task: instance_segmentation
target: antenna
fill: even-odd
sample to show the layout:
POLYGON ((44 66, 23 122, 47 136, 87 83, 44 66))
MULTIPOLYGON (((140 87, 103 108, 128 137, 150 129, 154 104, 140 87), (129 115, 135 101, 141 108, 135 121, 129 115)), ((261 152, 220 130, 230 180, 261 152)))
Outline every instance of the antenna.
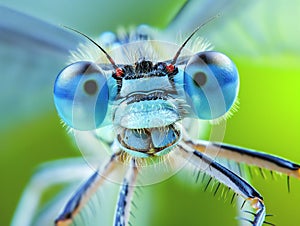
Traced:
POLYGON ((182 50, 188 42, 193 36, 196 32, 197 32, 203 27, 207 24, 221 15, 220 13, 210 18, 203 23, 194 30, 185 41, 178 50, 175 55, 172 61, 171 62, 172 65, 176 65, 175 64, 182 50))
POLYGON ((105 54, 107 58, 113 66, 115 70, 116 69, 118 68, 118 67, 115 62, 107 52, 97 43, 91 38, 83 33, 73 28, 68 27, 64 25, 62 25, 62 26, 79 34, 83 36, 93 43, 95 45, 105 54))

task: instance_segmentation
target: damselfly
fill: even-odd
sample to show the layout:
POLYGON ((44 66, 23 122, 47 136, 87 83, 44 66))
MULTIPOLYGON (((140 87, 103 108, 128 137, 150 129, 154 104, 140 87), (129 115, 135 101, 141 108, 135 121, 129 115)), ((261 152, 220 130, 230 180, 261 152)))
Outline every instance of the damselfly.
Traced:
MULTIPOLYGON (((106 64, 100 64, 100 69, 92 64, 88 63, 88 65, 92 67, 92 72, 96 72, 98 74, 106 74, 102 79, 105 88, 104 89, 97 89, 98 85, 93 80, 83 81, 83 91, 86 91, 90 95, 94 94, 99 91, 101 96, 104 97, 104 102, 100 102, 100 107, 104 106, 106 100, 110 102, 107 106, 113 106, 113 109, 107 109, 108 114, 102 115, 103 118, 100 117, 100 121, 96 122, 96 127, 93 120, 98 116, 94 116, 94 111, 87 111, 91 107, 93 110, 95 103, 95 99, 82 110, 87 114, 83 117, 89 116, 92 121, 86 122, 82 124, 82 118, 78 119, 76 111, 73 114, 73 105, 71 105, 71 110, 66 113, 64 107, 68 105, 69 97, 62 101, 61 96, 65 96, 64 91, 59 84, 59 80, 58 78, 56 88, 57 92, 55 93, 56 97, 56 101, 60 114, 66 121, 68 125, 77 129, 93 129, 103 124, 102 120, 110 124, 110 119, 105 116, 111 117, 116 114, 120 114, 120 119, 118 115, 113 121, 117 120, 115 131, 118 136, 114 147, 120 147, 124 153, 135 156, 134 161, 131 161, 127 154, 117 155, 118 151, 114 153, 111 161, 116 161, 117 157, 115 156, 122 156, 121 162, 122 161, 128 162, 128 167, 132 166, 133 172, 137 168, 142 167, 145 162, 143 161, 139 163, 138 159, 151 158, 155 158, 149 156, 156 155, 170 156, 166 159, 171 162, 172 158, 171 153, 177 149, 173 150, 175 146, 183 150, 190 150, 190 161, 196 156, 201 157, 201 152, 195 152, 190 149, 191 147, 199 151, 209 143, 203 142, 200 144, 190 140, 184 136, 184 129, 179 129, 178 125, 173 125, 173 122, 169 122, 169 120, 176 122, 180 121, 185 116, 191 116, 191 114, 200 118, 209 119, 217 117, 226 112, 231 105, 235 97, 236 96, 225 98, 224 102, 217 105, 215 110, 208 94, 207 100, 207 104, 209 111, 215 112, 215 114, 211 112, 208 114, 211 116, 207 116, 205 110, 200 112, 196 110, 200 108, 192 107, 199 102, 194 103, 195 97, 194 90, 192 91, 185 87, 185 85, 192 84, 198 86, 205 85, 207 81, 206 77, 203 77, 203 74, 195 72, 195 68, 190 66, 194 66, 194 56, 196 59, 196 63, 199 57, 205 64, 206 59, 209 59, 211 53, 214 60, 215 56, 222 58, 221 62, 218 62, 215 70, 219 72, 222 71, 222 65, 219 69, 219 63, 225 62, 229 62, 228 58, 221 54, 213 52, 204 52, 197 56, 194 55, 188 52, 181 53, 168 60, 168 58, 164 59, 167 56, 156 56, 155 48, 152 46, 157 46, 160 50, 166 46, 168 50, 176 47, 172 45, 159 42, 144 41, 139 43, 130 44, 120 47, 122 52, 128 54, 128 52, 133 51, 130 55, 134 55, 135 61, 131 58, 129 63, 124 64, 122 61, 127 61, 122 58, 121 63, 117 63, 116 56, 113 57, 114 61, 109 57, 112 67, 106 64), (145 111, 139 111, 145 107, 147 114, 149 110, 150 112, 155 111, 160 113, 168 112, 167 117, 159 117, 156 113, 152 119, 150 115, 145 114, 139 119, 134 115, 145 111), (150 85, 144 86, 144 82, 137 85, 133 85, 125 82, 139 81, 152 78, 157 77, 156 82, 149 82, 150 85), (130 124, 132 120, 123 119, 124 110, 129 112, 133 111, 134 118, 133 123, 138 122, 138 126, 130 124), (197 74, 196 78, 190 80, 188 76, 184 81, 184 74, 189 75, 188 71, 192 69, 192 75, 197 74), (162 105, 156 109, 152 110, 152 106, 151 101, 155 101, 156 105, 162 105), (157 85, 162 85, 165 81, 160 78, 168 78, 167 83, 159 89, 157 85), (117 100, 121 103, 127 103, 124 105, 118 105, 114 104, 115 98, 118 96, 117 100), (194 96, 194 97, 189 100, 186 99, 182 102, 182 96, 194 96), (139 145, 143 145, 138 152, 138 154, 134 152, 139 145), (148 115, 151 119, 149 122, 143 121, 148 115), (175 116, 172 114, 175 109, 182 111, 175 114, 175 116), (143 104, 148 101, 151 105, 151 107, 143 104), (132 108, 128 109, 126 107, 133 103, 132 108), (106 86, 103 78, 108 79, 107 80, 107 88, 106 86), (109 95, 105 94, 105 89, 110 90, 108 91, 109 95), (154 59, 158 61, 158 63, 154 63, 154 59), (181 79, 178 79, 178 77, 181 73, 181 79), (132 91, 126 89, 134 88, 132 91), (204 112, 205 114, 201 116, 201 112, 204 112), (177 86, 182 86, 179 90, 177 86), (112 100, 111 96, 116 96, 112 100), (129 103, 127 98, 131 98, 129 103), (176 102, 180 99, 180 104, 176 102), (164 102, 168 103, 164 107, 164 102), (135 73, 130 74, 132 70, 135 73), (168 102, 171 97, 171 103, 168 102), (163 152, 166 151, 170 151, 170 153, 163 152), (217 108, 221 105, 221 109, 217 108), (166 124, 163 120, 167 120, 166 124), (125 126, 121 123, 125 122, 125 126), (180 94, 180 89, 183 94, 180 94), (139 73, 143 74, 142 77, 139 73), (116 89, 112 94, 111 92, 116 89), (121 128, 118 127, 122 124, 121 128), (159 63, 161 60, 163 63, 159 63), (145 151, 146 148, 149 151, 145 151), (140 126, 144 124, 144 126, 140 126), (163 146, 159 145, 163 144, 163 146)), ((59 222, 64 222, 64 218, 68 219, 73 217, 73 210, 78 208, 77 203, 78 200, 82 201, 81 193, 72 199, 69 203, 58 221, 59 222)), ((235 77, 236 76, 235 67, 230 63, 230 67, 233 72, 228 74, 234 75, 233 86, 236 87, 238 83, 235 77)), ((84 63, 78 63, 65 70, 60 76, 65 80, 65 74, 69 69, 73 69, 80 65, 79 70, 84 63)), ((264 214, 263 207, 261 206, 257 206, 262 208, 260 213, 258 211, 257 224, 254 225, 259 225, 263 220, 259 216, 264 214)), ((77 91, 73 96, 76 103, 82 99, 80 90, 78 95, 77 91)), ((259 195, 251 197, 251 200, 261 204, 261 199, 259 195)), ((219 165, 214 165, 214 160, 210 159, 210 168, 214 166, 216 170, 219 165)), ((92 180, 97 179, 97 174, 94 175, 87 183, 88 185, 92 184, 92 180)), ((217 96, 223 96, 222 84, 218 92, 217 96)), ((167 164, 159 158, 158 162, 154 162, 153 165, 162 163, 167 164)), ((205 167, 207 173, 214 171, 214 169, 207 168, 205 167)), ((122 205, 122 199, 127 198, 121 195, 119 205, 122 205)), ((97 138, 101 137, 97 132, 92 135, 97 138)), ((228 147, 230 153, 237 150, 228 147)), ((248 186, 246 185, 240 190, 235 191, 240 192, 248 186)), ((255 161, 254 165, 257 164, 261 166, 259 161, 255 161)), ((126 188, 126 183, 122 183, 123 188, 126 188)), ((278 163, 283 163, 282 160, 277 159, 278 163)), ((235 94, 237 88, 233 88, 233 92, 235 94)), ((116 221, 121 220, 121 218, 116 217, 116 221)), ((122 219, 124 224, 126 223, 126 219, 122 219)), ((210 77, 214 78, 215 72, 210 77)), ((149 35, 143 35, 143 39, 149 35)), ((218 76, 216 76, 218 84, 219 83, 218 76)), ((202 97, 206 96, 206 90, 202 97)), ((240 161, 239 156, 235 160, 240 161)), ((125 215, 128 216, 128 212, 125 211, 125 215)), ((246 162, 250 158, 245 158, 246 162)), ((202 61, 199 65, 203 65, 202 61)), ((81 80, 77 82, 81 84, 81 80)), ((221 175, 213 175, 217 177, 221 175)), ((209 69, 214 72, 212 68, 209 69)), ((222 176, 220 180, 224 179, 222 176)), ((87 75, 82 77, 88 77, 87 75)), ((267 164, 266 166, 272 166, 267 164)), ((287 172, 291 174, 291 171, 287 172)), ((135 176, 135 173, 131 174, 135 176)), ((124 210, 128 210, 126 207, 124 210)), ((230 183, 226 185, 230 185, 230 183)))

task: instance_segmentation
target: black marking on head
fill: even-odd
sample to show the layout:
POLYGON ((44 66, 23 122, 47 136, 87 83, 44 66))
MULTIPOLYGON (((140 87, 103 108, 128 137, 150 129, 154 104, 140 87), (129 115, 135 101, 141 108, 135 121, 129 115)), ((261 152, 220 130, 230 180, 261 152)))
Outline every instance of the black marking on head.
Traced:
POLYGON ((159 62, 153 66, 153 69, 159 71, 166 71, 166 66, 168 65, 164 62, 159 62))
POLYGON ((159 62, 153 65, 153 62, 142 59, 142 60, 137 61, 134 66, 128 65, 124 66, 124 73, 125 71, 124 79, 128 80, 129 79, 137 79, 149 77, 158 77, 169 76, 173 76, 179 71, 176 67, 172 73, 169 73, 166 68, 167 64, 163 62, 159 62))
MULTIPOLYGON (((138 102, 142 101, 159 100, 157 99, 163 100, 167 100, 167 97, 168 93, 166 92, 155 92, 147 95, 139 94, 131 95, 130 100, 129 98, 127 104, 135 103, 138 102)), ((169 93, 171 93, 170 91, 169 93)))
POLYGON ((149 73, 153 71, 153 63, 150 61, 143 60, 139 60, 139 61, 135 63, 135 72, 140 74, 144 74, 149 73))
POLYGON ((142 59, 138 61, 133 65, 126 65, 122 67, 123 72, 125 73, 121 76, 117 76, 116 72, 113 73, 112 76, 116 80, 118 88, 118 93, 120 93, 122 86, 122 80, 137 79, 153 77, 159 77, 168 76, 168 78, 173 87, 175 87, 174 80, 174 76, 178 73, 178 69, 176 66, 172 72, 167 71, 167 63, 163 62, 159 62, 153 65, 153 63, 154 62, 143 59, 142 59))
POLYGON ((126 68, 125 70, 126 65, 124 68, 121 68, 124 70, 124 74, 121 76, 117 76, 116 72, 113 73, 112 76, 116 81, 117 85, 117 92, 120 93, 122 86, 122 80, 123 78, 126 74, 126 68))

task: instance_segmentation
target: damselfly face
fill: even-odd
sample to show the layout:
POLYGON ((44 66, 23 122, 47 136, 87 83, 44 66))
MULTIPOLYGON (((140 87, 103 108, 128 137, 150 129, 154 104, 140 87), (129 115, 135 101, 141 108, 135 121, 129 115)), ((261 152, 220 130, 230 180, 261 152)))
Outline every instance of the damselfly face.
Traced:
POLYGON ((77 130, 91 130, 100 128, 107 125, 113 125, 116 133, 117 140, 122 149, 137 157, 160 156, 172 149, 182 137, 182 130, 180 126, 183 119, 192 117, 209 120, 221 117, 230 109, 236 98, 239 84, 237 69, 230 59, 223 54, 211 51, 191 53, 187 56, 181 57, 180 62, 171 62, 171 57, 167 61, 163 59, 171 49, 176 50, 177 46, 169 43, 148 40, 136 42, 122 46, 113 53, 116 57, 126 53, 121 62, 115 69, 114 65, 98 64, 94 62, 79 61, 68 66, 61 72, 57 78, 54 89, 54 98, 59 114, 67 125, 77 130), (123 64, 126 57, 129 62, 133 59, 133 63, 123 64))
MULTIPOLYGON (((124 77, 120 76, 122 83, 121 89, 118 91, 118 86, 117 79, 113 78, 113 74, 118 75, 117 70, 104 60, 98 61, 92 61, 86 62, 88 65, 86 74, 82 67, 85 62, 77 62, 68 68, 72 73, 74 75, 68 78, 66 71, 61 72, 60 76, 57 80, 56 88, 59 91, 55 92, 56 104, 62 117, 70 127, 74 127, 73 131, 78 133, 77 129, 97 131, 103 129, 108 125, 112 125, 109 131, 114 131, 114 136, 117 138, 112 146, 112 150, 109 154, 113 155, 119 152, 116 147, 121 147, 124 152, 136 159, 146 158, 151 159, 154 155, 159 154, 164 156, 169 155, 175 151, 175 147, 179 147, 179 149, 189 150, 189 159, 194 161, 196 157, 196 153, 192 152, 190 148, 194 148, 201 152, 206 144, 205 142, 199 143, 186 139, 183 132, 188 126, 182 127, 178 125, 183 118, 190 117, 204 119, 209 119, 214 118, 214 111, 217 117, 227 111, 231 104, 226 104, 226 98, 223 97, 223 106, 221 112, 216 106, 213 112, 211 106, 207 107, 211 103, 208 97, 207 104, 203 104, 203 100, 207 99, 206 91, 198 88, 203 86, 205 79, 201 73, 197 73, 198 66, 195 67, 196 72, 192 69, 187 67, 187 65, 194 65, 188 63, 193 57, 197 59, 201 58, 199 54, 193 54, 201 50, 181 55, 184 56, 183 62, 179 61, 177 66, 178 72, 173 76, 177 78, 174 83, 176 85, 174 89, 167 73, 163 76, 157 76, 157 82, 155 84, 143 82, 141 86, 135 85, 137 81, 147 81, 147 75, 156 70, 147 71, 146 76, 139 79, 132 79, 127 81, 125 77, 128 73, 121 73, 124 77), (156 111, 163 114, 136 114, 140 112, 140 108, 145 108, 147 113, 156 111), (63 87, 72 91, 67 94, 63 93, 63 87), (198 75, 189 77, 185 80, 185 74, 198 75), (128 114, 134 120, 128 120, 128 114), (131 109, 137 109, 135 112, 131 113, 131 109), (160 82, 163 88, 158 88, 160 82), (161 107, 159 108, 151 107, 158 105, 161 107), (167 153, 161 150, 172 151, 167 153), (146 85, 150 86, 145 91, 146 85), (128 101, 132 96, 132 102, 128 101), (79 104, 74 107, 73 103, 79 104), (161 128, 158 125, 164 124, 161 128), (174 90, 178 93, 174 95, 174 90), (60 80, 63 84, 59 85, 60 80), (141 120, 147 118, 150 120, 141 120), (161 137, 155 134, 163 135, 161 137), (141 130, 142 126, 145 129, 141 130), (186 142, 183 145, 182 141, 186 142), (74 92, 74 86, 76 87, 74 92), (170 115, 172 117, 166 117, 170 115), (130 109, 129 106, 133 107, 130 109), (186 144, 190 147, 185 146, 186 144)), ((117 64, 118 68, 122 69, 131 67, 136 75, 136 65, 144 61, 152 63, 152 69, 159 63, 165 63, 168 67, 177 49, 173 44, 174 51, 166 56, 160 58, 151 56, 143 58, 143 56, 132 59, 125 62, 119 61, 113 53, 109 52, 113 57, 117 64)), ((244 88, 242 91, 242 107, 241 114, 245 113, 245 106, 250 108, 246 112, 251 112, 255 109, 257 105, 248 105, 250 96, 254 96, 251 90, 256 90, 257 83, 262 85, 262 83, 253 82, 252 88, 245 92, 245 84, 254 81, 253 77, 261 79, 265 74, 265 69, 261 76, 257 76, 255 68, 249 68, 241 72, 244 88), (252 70, 255 73, 251 74, 252 70)), ((235 171, 231 166, 232 162, 239 162, 242 158, 247 164, 254 165, 262 160, 258 156, 262 157, 262 155, 252 155, 244 150, 240 150, 242 157, 239 154, 237 159, 233 157, 228 164, 219 159, 227 167, 238 174, 239 170, 235 171)), ((276 159, 279 167, 274 167, 274 164, 264 162, 258 167, 265 167, 272 170, 277 170, 288 174, 297 176, 297 164, 283 164, 284 161, 276 159), (283 171, 281 167, 285 168, 283 171)), ((77 207, 77 203, 81 205, 81 196, 74 196, 66 207, 61 213, 63 213, 60 218, 61 222, 66 222, 66 216, 72 216, 76 223, 81 216, 73 214, 74 209, 70 207, 77 207)), ((249 64, 249 61, 243 61, 233 54, 243 52, 244 45, 233 45, 232 48, 225 48, 228 55, 233 56, 237 62, 238 67, 242 68, 249 64)), ((251 198, 256 208, 260 209, 260 213, 259 220, 262 215, 263 209, 260 202, 261 197, 256 192, 251 193, 257 198, 251 198)), ((103 175, 109 177, 101 171, 97 171, 87 182, 85 188, 89 191, 90 187, 97 178, 95 175, 103 175)), ((250 121, 253 116, 259 113, 254 110, 253 114, 249 114, 246 121, 249 122, 243 130, 249 131, 255 124, 250 121)), ((236 155, 238 149, 231 149, 226 146, 222 146, 222 150, 227 148, 231 151, 225 153, 221 158, 227 159, 227 154, 231 156, 236 155)), ((247 142, 251 140, 248 136, 241 135, 237 142, 244 143, 250 146, 247 142)), ((135 171, 133 166, 131 173, 129 170, 129 177, 125 176, 130 182, 134 182, 135 171)), ((198 177, 196 172, 197 180, 206 184, 210 185, 211 178, 206 177, 204 182, 198 177)), ((126 198, 126 200, 130 200, 130 195, 125 197, 120 196, 119 202, 112 202, 117 206, 122 203, 122 199, 126 198)), ((213 158, 208 160, 214 170, 221 170, 212 160, 213 158)), ((281 215, 282 209, 267 211, 277 215, 281 215)), ((224 90, 220 84, 219 92, 224 96, 224 93, 231 93, 224 90)), ((270 81, 266 89, 269 89, 275 77, 270 76, 270 81)), ((282 80, 282 76, 278 76, 278 80, 282 81, 279 85, 284 85, 287 80, 282 80)), ((220 186, 216 183, 214 194, 217 193, 220 186)), ((218 28, 216 32, 226 29, 226 26, 218 28)), ((96 131, 93 138, 101 138, 96 131)), ((122 188, 126 189, 127 185, 125 179, 122 188)), ((259 99, 263 99, 265 96, 262 91, 259 99)), ((280 107, 285 105, 286 101, 281 101, 280 107)), ((171 188, 173 194, 176 189, 176 185, 171 188)), ((126 167, 134 163, 127 161, 126 167)), ((256 141, 254 147, 261 147, 256 141)), ((154 81, 153 76, 149 76, 149 80, 154 81)), ((216 179, 224 182, 224 177, 216 179)), ((239 35, 235 35, 234 38, 239 40, 239 35)), ((235 187, 231 183, 224 183, 230 186, 235 187)), ((65 203, 59 205, 61 210, 65 203)), ((269 116, 265 116, 264 124, 269 116)), ((280 119, 275 125, 281 124, 280 119)), ((235 92, 231 92, 232 96, 235 96, 235 92)), ((235 191, 241 192, 238 187, 235 191)), ((185 222, 191 221, 191 219, 186 219, 185 222)), ((282 70, 281 75, 287 71, 282 70)), ((271 143, 271 137, 269 141, 264 143, 271 143)), ((159 193, 154 193, 156 198, 159 193)), ((246 219, 251 219, 250 214, 246 219)), ((214 71, 210 67, 208 71, 214 71)), ((97 148, 97 152, 103 151, 97 148)), ((119 158, 114 160, 121 162, 119 158)), ((124 212, 129 211, 125 207, 124 212)), ((116 221, 119 219, 116 213, 116 221)), ((244 184, 243 189, 248 187, 244 184)), ((147 222, 154 222, 148 219, 147 222)), ((224 35, 220 35, 223 40, 224 35)), ((238 129, 238 134, 242 130, 238 129)), ((85 147, 88 142, 84 142, 85 147)), ((205 160, 209 159, 201 156, 205 160)), ((272 200, 269 196, 267 200, 272 200)), ((133 212, 137 215, 138 211, 133 212)), ((236 34, 239 32, 230 32, 236 34)), ((283 108, 278 111, 284 111, 283 108)), ((72 172, 81 172, 75 170, 72 172)), ((218 71, 222 66, 217 68, 218 71)), ((113 165, 116 163, 112 160, 113 165)), ((243 123, 235 123, 240 125, 243 123)), ((236 130, 238 126, 233 128, 236 130)), ((64 178, 59 176, 56 178, 64 178)), ((83 188, 79 191, 83 192, 83 188)), ((86 222, 84 218, 82 222, 86 222)), ((273 119, 271 124, 274 124, 273 119)), ((203 206, 198 208, 203 209, 203 206)), ((164 44, 159 46, 166 46, 164 44)), ((158 175, 151 175, 155 177, 158 175)), ((24 214, 29 216, 31 214, 24 214)), ((218 78, 215 79, 219 82, 218 78)), ((220 146, 214 144, 214 146, 220 146)), ((180 153, 184 155, 186 153, 180 153)), ((269 220, 273 222, 273 219, 269 220)), ((231 100, 230 96, 228 99, 231 100)), ((24 223, 25 221, 20 220, 24 223)), ((119 78, 119 76, 114 77, 119 78)))
MULTIPOLYGON (((143 176, 140 180, 141 184, 151 184, 168 178, 185 165, 186 161, 179 161, 176 157, 175 151, 186 130, 191 130, 191 117, 195 120, 202 119, 206 120, 220 118, 230 109, 236 98, 239 84, 237 69, 231 60, 223 54, 212 51, 206 51, 195 53, 185 50, 181 50, 178 62, 172 60, 180 46, 167 42, 148 40, 136 40, 113 49, 109 54, 114 60, 112 64, 96 63, 99 59, 92 61, 77 61, 71 64, 61 71, 56 80, 54 91, 54 98, 59 114, 67 125, 72 128, 75 133, 76 141, 82 152, 95 169, 99 168, 99 163, 104 160, 95 156, 90 157, 86 154, 91 145, 85 142, 81 134, 88 137, 88 134, 80 131, 91 131, 102 140, 106 140, 99 130, 110 131, 113 135, 114 146, 112 151, 108 151, 109 154, 122 152, 126 161, 120 161, 121 164, 127 163, 133 157, 142 165, 143 176), (184 119, 189 119, 189 122, 182 124, 184 119)), ((103 156, 98 149, 93 153, 103 156)), ((136 38, 141 36, 136 34, 136 38)))

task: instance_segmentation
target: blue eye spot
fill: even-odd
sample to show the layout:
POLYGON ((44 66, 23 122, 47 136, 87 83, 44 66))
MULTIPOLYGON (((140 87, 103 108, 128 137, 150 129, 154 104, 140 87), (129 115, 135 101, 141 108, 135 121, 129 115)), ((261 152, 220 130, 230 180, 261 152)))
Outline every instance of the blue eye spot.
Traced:
POLYGON ((218 52, 208 51, 206 52, 201 52, 196 54, 190 58, 184 70, 184 88, 187 95, 187 100, 193 110, 192 114, 201 119, 209 120, 220 117, 226 113, 231 107, 235 101, 238 93, 239 85, 239 78, 237 69, 233 62, 225 55, 218 52))
POLYGON ((91 95, 95 95, 98 89, 97 84, 98 83, 94 80, 88 80, 90 81, 86 81, 84 84, 84 89, 87 94, 91 95))
POLYGON ((193 80, 196 86, 200 87, 204 85, 205 85, 205 84, 207 80, 206 74, 204 72, 198 71, 200 72, 196 72, 193 77, 193 80))
POLYGON ((109 91, 106 78, 99 67, 95 63, 81 61, 71 64, 62 70, 57 77, 54 87, 54 102, 59 115, 66 124, 74 129, 83 130, 90 130, 98 128, 101 126, 105 118, 107 112, 109 95, 109 91))

